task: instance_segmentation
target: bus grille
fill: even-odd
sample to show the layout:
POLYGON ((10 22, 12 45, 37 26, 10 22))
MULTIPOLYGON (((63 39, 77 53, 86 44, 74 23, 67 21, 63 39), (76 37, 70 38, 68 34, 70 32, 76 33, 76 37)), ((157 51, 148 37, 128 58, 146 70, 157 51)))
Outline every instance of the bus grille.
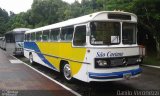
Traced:
POLYGON ((16 51, 23 51, 23 48, 16 48, 16 51))
POLYGON ((121 67, 132 66, 140 64, 138 63, 137 60, 139 57, 140 56, 137 56, 133 57, 127 57, 113 58, 95 58, 95 68, 110 68, 121 67), (99 60, 103 60, 107 62, 107 65, 105 66, 99 66, 97 62, 99 60))

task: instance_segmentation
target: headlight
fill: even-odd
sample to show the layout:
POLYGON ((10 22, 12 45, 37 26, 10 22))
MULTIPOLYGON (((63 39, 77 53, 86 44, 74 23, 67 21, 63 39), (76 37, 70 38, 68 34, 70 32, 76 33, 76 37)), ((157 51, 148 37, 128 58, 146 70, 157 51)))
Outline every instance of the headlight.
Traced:
POLYGON ((138 58, 137 61, 139 63, 143 62, 142 61, 142 58, 138 58))
POLYGON ((108 59, 99 58, 95 58, 95 63, 94 61, 95 65, 95 68, 109 68, 110 64, 110 60, 108 59))
POLYGON ((99 60, 98 59, 97 64, 102 67, 107 66, 107 61, 103 60, 99 60))

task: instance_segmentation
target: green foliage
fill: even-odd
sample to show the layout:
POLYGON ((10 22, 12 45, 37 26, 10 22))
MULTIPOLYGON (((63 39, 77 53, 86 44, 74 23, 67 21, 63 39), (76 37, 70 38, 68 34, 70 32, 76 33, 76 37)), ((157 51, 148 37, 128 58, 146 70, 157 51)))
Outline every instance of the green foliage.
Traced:
MULTIPOLYGON (((158 54, 156 54, 160 56, 160 34, 159 30, 160 22, 160 9, 159 4, 160 6, 160 1, 158 0, 134 0, 134 1, 131 8, 132 12, 136 13, 138 17, 139 21, 139 26, 141 26, 141 27, 140 31, 142 29, 145 29, 147 31, 146 34, 151 35, 152 35, 155 40, 156 44, 156 48, 157 46, 156 50, 158 54)), ((148 52, 150 51, 149 49, 148 52)), ((153 44, 153 41, 152 42, 153 44)))
POLYGON ((5 10, 0 8, 0 36, 6 32, 6 28, 7 24, 6 23, 8 22, 9 18, 8 14, 5 10))
POLYGON ((32 10, 31 14, 33 22, 34 27, 38 27, 54 23, 58 22, 61 17, 61 13, 63 13, 62 7, 66 6, 65 5, 62 1, 58 0, 40 0, 36 1, 36 0, 35 1, 32 6, 32 10))
POLYGON ((158 28, 160 24, 160 9, 159 4, 160 6, 160 1, 158 0, 151 0, 153 1, 149 0, 140 0, 142 1, 138 0, 134 0, 134 4, 132 8, 132 11, 137 14, 139 19, 139 23, 141 24, 146 28, 147 28, 148 31, 153 32, 154 35, 155 33, 155 36, 158 36, 159 33, 155 31, 159 31, 159 28, 158 28))
POLYGON ((149 56, 145 58, 144 59, 144 64, 152 65, 159 66, 160 66, 160 59, 159 59, 155 56, 149 56))

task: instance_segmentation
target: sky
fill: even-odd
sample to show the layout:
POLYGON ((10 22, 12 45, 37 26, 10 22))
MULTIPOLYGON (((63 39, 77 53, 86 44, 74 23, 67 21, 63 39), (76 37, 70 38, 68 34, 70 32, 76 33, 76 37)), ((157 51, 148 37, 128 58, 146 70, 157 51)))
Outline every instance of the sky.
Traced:
POLYGON ((22 12, 26 12, 27 10, 31 8, 31 3, 32 5, 33 0, 0 0, 0 8, 4 9, 8 12, 11 11, 17 14, 18 13, 22 12))
MULTIPOLYGON (((9 13, 11 11, 15 13, 16 14, 20 13, 21 12, 25 12, 29 9, 30 9, 33 2, 33 0, 0 0, 0 8, 4 9, 9 13)), ((71 4, 72 3, 76 0, 62 0, 65 1, 71 4)))
MULTIPOLYGON (((70 3, 70 4, 74 2, 76 0, 61 0, 69 3, 70 3)), ((79 1, 81 0, 77 0, 79 1)))

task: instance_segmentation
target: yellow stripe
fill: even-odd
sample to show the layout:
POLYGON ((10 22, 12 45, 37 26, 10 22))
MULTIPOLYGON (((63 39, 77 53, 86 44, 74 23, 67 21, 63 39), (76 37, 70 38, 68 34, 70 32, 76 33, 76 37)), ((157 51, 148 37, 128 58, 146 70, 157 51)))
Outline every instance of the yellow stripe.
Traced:
MULTIPOLYGON (((37 42, 37 44, 40 50, 43 54, 47 54, 55 56, 62 57, 68 59, 75 60, 81 62, 85 61, 84 60, 84 59, 86 52, 86 48, 74 48, 72 47, 72 43, 52 42, 37 42)), ((76 62, 72 61, 68 61, 70 65, 72 73, 72 75, 74 75, 78 73, 83 64, 76 62)), ((46 59, 58 70, 60 70, 60 61, 63 59, 59 58, 54 58, 49 56, 45 56, 46 59)))

